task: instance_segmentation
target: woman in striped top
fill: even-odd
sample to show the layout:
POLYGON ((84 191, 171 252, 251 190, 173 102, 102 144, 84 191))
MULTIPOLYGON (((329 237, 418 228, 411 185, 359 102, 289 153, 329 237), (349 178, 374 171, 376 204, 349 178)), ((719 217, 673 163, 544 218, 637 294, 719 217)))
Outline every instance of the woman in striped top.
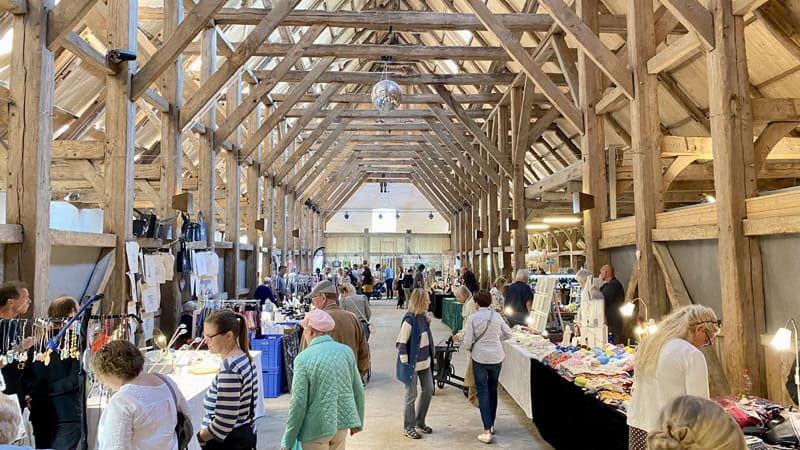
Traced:
POLYGON ((398 351, 396 370, 397 378, 406 385, 404 417, 404 436, 414 439, 421 439, 417 429, 426 434, 432 433, 432 429, 426 425, 425 421, 434 388, 432 373, 432 337, 429 325, 430 318, 426 314, 430 304, 430 297, 425 288, 415 288, 412 293, 409 302, 409 311, 404 316, 396 344, 398 351), (422 390, 416 410, 414 405, 417 398, 417 386, 418 379, 422 390))
POLYGON ((256 367, 249 352, 248 332, 244 316, 229 310, 223 310, 210 315, 205 321, 203 333, 211 353, 220 355, 223 361, 220 369, 205 397, 203 427, 197 434, 198 440, 204 450, 251 450, 256 448, 256 443, 254 407, 258 400, 256 367))

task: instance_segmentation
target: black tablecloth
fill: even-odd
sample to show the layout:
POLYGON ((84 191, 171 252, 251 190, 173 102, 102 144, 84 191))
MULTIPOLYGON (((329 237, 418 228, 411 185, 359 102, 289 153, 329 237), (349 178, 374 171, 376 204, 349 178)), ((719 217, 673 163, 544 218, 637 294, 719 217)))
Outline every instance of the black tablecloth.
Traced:
POLYGON ((435 318, 441 319, 443 316, 443 300, 446 298, 455 298, 450 294, 436 294, 436 293, 432 295, 431 302, 431 306, 430 306, 435 318))
POLYGON ((626 416, 618 410, 604 404, 592 395, 586 395, 582 389, 569 382, 553 370, 536 360, 532 359, 531 376, 531 392, 533 421, 544 439, 558 450, 588 449, 609 450, 628 450, 628 428, 626 424, 626 416))

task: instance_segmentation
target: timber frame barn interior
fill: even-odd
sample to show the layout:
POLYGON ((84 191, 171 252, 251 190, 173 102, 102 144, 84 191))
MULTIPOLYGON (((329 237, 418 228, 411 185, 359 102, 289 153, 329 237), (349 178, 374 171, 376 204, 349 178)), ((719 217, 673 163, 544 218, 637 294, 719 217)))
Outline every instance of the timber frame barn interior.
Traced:
MULTIPOLYGON (((312 250, 325 245, 325 223, 366 182, 412 183, 450 224, 451 250, 474 269, 483 285, 521 264, 527 251, 567 237, 594 273, 607 261, 628 258, 628 291, 646 299, 655 318, 689 302, 706 302, 683 279, 712 279, 725 334, 716 344, 717 364, 729 387, 742 386, 745 368, 753 379, 753 391, 781 401, 785 361, 762 344, 779 325, 769 319, 798 308, 795 299, 771 297, 767 285, 791 278, 794 267, 768 265, 761 246, 775 239, 799 250, 800 211, 800 0, 137 0, 0 0, 0 147, 6 216, 0 235, 4 248, 4 278, 26 280, 35 298, 51 299, 47 269, 54 246, 99 247, 111 262, 103 283, 106 292, 123 294, 128 288, 124 244, 131 239, 134 208, 153 210, 161 217, 176 216, 175 198, 191 199, 190 209, 202 212, 211 231, 204 248, 223 248, 226 259, 247 255, 246 284, 257 284, 256 261, 261 257, 264 273, 274 271, 272 253, 293 254, 300 270, 310 271, 312 250), (104 209, 103 234, 51 230, 50 202, 67 197, 79 205, 104 209), (594 207, 583 212, 582 230, 534 233, 525 228, 547 215, 571 214, 574 192, 593 195, 594 207), (401 107, 383 114, 372 107, 371 86, 387 76, 403 87, 401 107), (683 243, 711 243, 711 266, 687 266, 671 256, 671 247, 683 243), (133 51, 136 61, 118 61, 111 50, 133 51)), ((163 300, 161 321, 177 321, 179 292, 163 300)), ((225 288, 237 291, 240 264, 225 264, 225 288)), ((33 301, 36 313, 46 311, 47 301, 33 301)))

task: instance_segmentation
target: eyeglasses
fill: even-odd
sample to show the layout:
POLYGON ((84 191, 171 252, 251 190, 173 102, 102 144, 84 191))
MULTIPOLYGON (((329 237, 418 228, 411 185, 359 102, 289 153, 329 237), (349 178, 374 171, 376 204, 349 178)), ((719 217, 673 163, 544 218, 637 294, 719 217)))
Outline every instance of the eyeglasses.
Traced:
POLYGON ((224 333, 215 333, 217 334, 209 335, 204 335, 204 339, 207 340, 209 340, 222 334, 224 333))

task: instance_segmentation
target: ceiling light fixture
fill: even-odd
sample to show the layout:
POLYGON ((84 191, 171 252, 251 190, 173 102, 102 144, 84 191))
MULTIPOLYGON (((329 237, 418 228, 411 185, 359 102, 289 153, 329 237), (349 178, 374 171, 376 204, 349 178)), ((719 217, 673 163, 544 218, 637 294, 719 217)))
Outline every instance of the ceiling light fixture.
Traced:
POLYGON ((531 230, 549 230, 551 226, 545 223, 531 223, 533 224, 528 224, 526 225, 526 229, 531 230))
POLYGON ((433 220, 434 216, 432 212, 430 212, 428 216, 429 219, 432 220, 433 220))
POLYGON ((572 216, 552 216, 550 217, 546 217, 542 219, 542 222, 546 224, 575 224, 581 222, 581 218, 572 216))
POLYGON ((349 212, 345 212, 344 217, 345 220, 349 220, 350 216, 349 212))

